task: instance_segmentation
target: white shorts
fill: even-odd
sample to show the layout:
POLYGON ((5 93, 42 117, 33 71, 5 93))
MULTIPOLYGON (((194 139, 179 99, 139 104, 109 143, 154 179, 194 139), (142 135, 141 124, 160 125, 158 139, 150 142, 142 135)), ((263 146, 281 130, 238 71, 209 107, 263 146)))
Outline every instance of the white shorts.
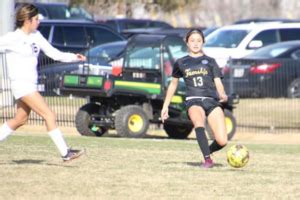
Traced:
POLYGON ((22 97, 32 93, 38 91, 37 86, 35 83, 33 83, 21 80, 16 80, 18 81, 11 81, 11 87, 13 95, 16 98, 14 99, 18 99, 22 97))

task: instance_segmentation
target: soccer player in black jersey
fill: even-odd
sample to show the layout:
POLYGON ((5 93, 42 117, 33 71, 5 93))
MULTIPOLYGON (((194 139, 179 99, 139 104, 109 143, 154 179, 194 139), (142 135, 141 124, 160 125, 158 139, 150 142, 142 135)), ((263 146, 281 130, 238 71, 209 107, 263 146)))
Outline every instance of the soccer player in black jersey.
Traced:
POLYGON ((205 55, 202 50, 202 47, 204 43, 204 36, 201 30, 195 29, 190 29, 186 35, 185 40, 190 54, 177 60, 174 66, 172 74, 172 79, 168 88, 167 92, 161 113, 161 118, 163 122, 168 118, 168 107, 179 83, 179 78, 183 78, 186 86, 186 100, 185 102, 188 114, 194 126, 198 143, 204 157, 204 161, 201 167, 210 168, 214 165, 212 160, 210 154, 223 148, 227 143, 227 137, 224 112, 221 106, 221 102, 226 102, 228 98, 225 92, 224 87, 221 81, 222 76, 221 71, 214 59, 205 55), (216 139, 209 146, 204 127, 205 123, 206 117, 216 139))

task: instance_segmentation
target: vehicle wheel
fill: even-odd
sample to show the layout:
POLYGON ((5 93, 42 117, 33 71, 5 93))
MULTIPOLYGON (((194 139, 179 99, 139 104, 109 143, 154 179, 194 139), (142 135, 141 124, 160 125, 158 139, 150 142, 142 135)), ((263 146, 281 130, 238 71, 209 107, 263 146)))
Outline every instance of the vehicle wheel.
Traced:
POLYGON ((131 105, 123 107, 121 109, 116 112, 115 121, 115 128, 116 130, 118 135, 123 137, 140 138, 145 136, 149 126, 149 120, 146 114, 143 109, 139 106, 131 105))
POLYGON ((78 132, 82 135, 87 136, 96 136, 100 137, 101 136, 107 132, 108 128, 104 127, 100 127, 96 125, 91 123, 91 115, 94 114, 99 114, 100 110, 101 110, 101 106, 93 103, 88 103, 80 108, 76 115, 75 122, 76 128, 78 132))
POLYGON ((166 122, 163 126, 165 131, 170 138, 177 139, 186 139, 191 132, 193 128, 193 126, 182 125, 166 124, 166 122))
MULTIPOLYGON (((233 113, 226 109, 224 110, 225 116, 225 121, 227 132, 228 140, 231 140, 233 137, 236 131, 236 125, 237 127, 235 116, 234 118, 233 113)), ((214 136, 211 129, 208 124, 207 122, 205 126, 205 127, 208 137, 213 140, 214 138, 214 136)))
POLYGON ((288 88, 287 95, 290 98, 300 98, 300 78, 298 78, 293 81, 291 83, 288 88))

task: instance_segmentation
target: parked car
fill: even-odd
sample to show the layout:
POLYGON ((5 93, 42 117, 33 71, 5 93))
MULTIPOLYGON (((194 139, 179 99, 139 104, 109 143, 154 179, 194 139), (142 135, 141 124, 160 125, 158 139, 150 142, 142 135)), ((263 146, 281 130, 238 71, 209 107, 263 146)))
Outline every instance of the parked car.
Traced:
POLYGON ((233 58, 241 58, 251 53, 255 50, 264 46, 279 42, 294 40, 300 40, 300 23, 283 23, 272 22, 268 23, 248 24, 232 25, 223 27, 218 29, 206 37, 206 41, 204 45, 204 52, 209 56, 215 58, 220 67, 224 67, 230 57, 233 58))
POLYGON ((55 63, 43 66, 39 71, 39 88, 41 93, 45 95, 54 95, 59 94, 58 87, 60 76, 64 73, 85 73, 98 74, 96 75, 108 73, 109 74, 113 73, 112 66, 118 67, 122 65, 122 53, 126 47, 128 41, 124 40, 126 41, 121 41, 102 44, 94 47, 88 50, 84 53, 87 58, 86 62, 61 63, 55 63))
POLYGON ((248 19, 242 19, 235 22, 233 23, 236 24, 243 24, 256 23, 273 22, 281 22, 285 23, 294 22, 299 22, 299 20, 288 19, 284 18, 250 18, 248 19))
POLYGON ((203 28, 203 33, 206 38, 210 33, 211 33, 218 29, 219 27, 214 26, 212 27, 208 27, 204 29, 203 28))
POLYGON ((94 46, 110 42, 122 41, 126 39, 121 35, 107 26, 97 23, 79 20, 43 20, 40 24, 38 29, 41 33, 52 45, 58 49, 63 51, 78 52, 82 52, 94 46))
POLYGON ((231 60, 229 66, 223 69, 224 75, 223 81, 226 89, 229 93, 236 93, 243 97, 279 97, 300 98, 300 40, 298 41, 291 41, 273 44, 259 49, 244 58, 231 60))
POLYGON ((146 28, 151 28, 168 29, 173 28, 173 26, 164 21, 145 19, 135 19, 124 18, 120 19, 110 19, 102 21, 100 22, 109 26, 119 33, 121 33, 125 30, 132 29, 137 29, 141 28, 145 29, 146 28))
MULTIPOLYGON (((124 37, 107 26, 103 25, 93 22, 78 20, 43 20, 40 24, 38 29, 45 38, 56 48, 60 50, 65 52, 82 53, 94 46, 106 43, 117 41, 123 41, 126 39, 124 37)), ((50 59, 42 52, 39 57, 39 68, 42 68, 42 66, 51 64, 56 62, 54 60, 50 59)))
MULTIPOLYGON (((79 19, 84 20, 93 21, 93 16, 84 9, 84 8, 76 6, 68 6, 68 4, 64 3, 43 3, 33 2, 32 4, 36 6, 38 8, 41 20, 48 19, 79 19)), ((16 3, 15 7, 17 7, 21 5, 23 3, 16 3)))

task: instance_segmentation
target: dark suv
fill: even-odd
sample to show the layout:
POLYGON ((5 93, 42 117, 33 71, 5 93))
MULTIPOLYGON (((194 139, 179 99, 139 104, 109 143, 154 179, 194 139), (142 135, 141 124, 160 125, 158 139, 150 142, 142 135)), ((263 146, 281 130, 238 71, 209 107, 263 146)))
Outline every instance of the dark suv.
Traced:
MULTIPOLYGON (((89 13, 83 8, 78 6, 68 6, 68 4, 64 3, 41 3, 33 2, 32 4, 36 6, 38 8, 41 19, 79 19, 84 20, 93 21, 93 16, 89 13)), ((15 6, 16 8, 25 3, 16 3, 15 6)))
POLYGON ((82 52, 93 46, 110 42, 126 40, 124 37, 107 26, 92 22, 85 21, 71 20, 42 20, 38 28, 42 35, 55 47, 60 50, 70 52, 82 52))

